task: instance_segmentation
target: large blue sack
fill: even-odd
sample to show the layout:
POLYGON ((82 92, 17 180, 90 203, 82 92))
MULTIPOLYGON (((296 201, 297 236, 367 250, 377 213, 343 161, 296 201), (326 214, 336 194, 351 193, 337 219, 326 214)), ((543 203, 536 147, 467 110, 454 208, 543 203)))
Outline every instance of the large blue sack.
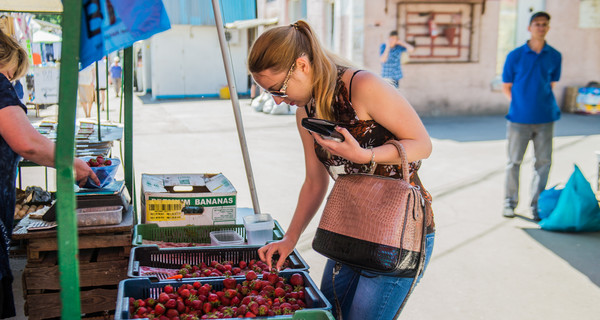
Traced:
POLYGON ((549 217, 540 221, 539 224, 543 230, 577 232, 587 231, 600 231, 600 207, 590 184, 585 178, 578 167, 575 164, 573 173, 562 191, 555 208, 549 217))
POLYGON ((553 187, 545 190, 540 193, 538 200, 538 215, 540 219, 544 219, 550 216, 551 213, 553 212, 557 205, 558 201, 563 189, 557 189, 557 185, 553 187))

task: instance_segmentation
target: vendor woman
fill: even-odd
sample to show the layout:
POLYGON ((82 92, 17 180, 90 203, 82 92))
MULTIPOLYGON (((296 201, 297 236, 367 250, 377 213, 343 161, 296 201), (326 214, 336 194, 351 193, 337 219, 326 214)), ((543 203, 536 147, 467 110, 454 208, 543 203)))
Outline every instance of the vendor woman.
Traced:
MULTIPOLYGON (((9 263, 9 253, 16 197, 16 182, 17 166, 21 157, 43 166, 54 166, 55 150, 55 145, 32 127, 26 115, 27 110, 25 106, 20 100, 11 82, 21 78, 26 74, 28 67, 28 58, 26 52, 15 39, 0 30, 0 318, 6 318, 15 316, 15 310, 12 291, 12 284, 13 278, 9 263)), ((92 178, 95 183, 100 184, 99 180, 85 162, 75 158, 74 165, 77 180, 84 184, 88 177, 92 178)))

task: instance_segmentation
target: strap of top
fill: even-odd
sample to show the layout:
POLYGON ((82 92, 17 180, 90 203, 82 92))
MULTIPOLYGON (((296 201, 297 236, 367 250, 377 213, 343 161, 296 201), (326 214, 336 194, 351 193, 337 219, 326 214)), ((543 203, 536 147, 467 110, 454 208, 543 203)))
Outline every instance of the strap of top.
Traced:
POLYGON ((354 72, 351 78, 349 85, 349 100, 351 103, 351 99, 352 95, 351 97, 352 87, 352 82, 355 75, 360 72, 364 70, 358 70, 354 72))

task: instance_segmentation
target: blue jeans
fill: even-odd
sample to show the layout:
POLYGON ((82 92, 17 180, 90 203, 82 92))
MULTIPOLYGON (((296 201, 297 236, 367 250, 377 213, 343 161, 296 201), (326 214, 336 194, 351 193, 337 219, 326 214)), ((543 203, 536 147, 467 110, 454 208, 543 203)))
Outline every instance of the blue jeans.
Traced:
POLYGON ((536 208, 539 194, 544 190, 546 186, 551 165, 551 161, 553 140, 553 131, 554 123, 532 124, 525 124, 515 123, 508 121, 507 126, 508 154, 508 164, 506 170, 505 197, 505 206, 515 208, 519 201, 519 181, 520 167, 522 163, 526 149, 530 140, 533 142, 534 152, 534 175, 531 187, 531 195, 530 206, 536 208))
MULTIPOLYGON (((360 273, 345 265, 343 265, 338 275, 336 275, 335 284, 338 300, 341 306, 344 320, 363 320, 367 319, 372 320, 388 320, 393 318, 407 295, 412 283, 413 278, 405 278, 381 276, 375 276, 363 270, 363 274, 375 277, 369 277, 361 276, 360 273)), ((332 279, 333 269, 335 265, 335 261, 329 259, 325 267, 321 284, 321 290, 325 296, 333 306, 332 312, 337 318, 337 311, 335 305, 335 297, 333 292, 332 279)), ((426 268, 431 257, 434 243, 435 234, 431 233, 426 236, 426 255, 424 268, 426 268)), ((421 273, 419 281, 423 274, 421 273)))

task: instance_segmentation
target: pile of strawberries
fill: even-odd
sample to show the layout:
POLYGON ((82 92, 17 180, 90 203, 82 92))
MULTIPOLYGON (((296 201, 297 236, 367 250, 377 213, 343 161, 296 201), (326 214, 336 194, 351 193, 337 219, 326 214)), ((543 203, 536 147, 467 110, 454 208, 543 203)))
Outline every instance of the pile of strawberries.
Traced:
POLYGON ((101 167, 108 166, 112 165, 112 161, 110 159, 106 159, 102 156, 97 156, 96 158, 92 158, 87 161, 88 166, 91 167, 101 167))
MULTIPOLYGON (((212 277, 233 276, 246 274, 247 272, 251 270, 258 274, 263 273, 263 270, 268 270, 268 266, 263 261, 252 259, 247 262, 242 259, 237 265, 232 261, 225 261, 221 263, 217 261, 211 261, 210 264, 202 263, 199 265, 184 264, 178 272, 183 278, 212 277)), ((287 258, 282 267, 282 270, 288 269, 290 264, 289 258, 288 260, 287 258)), ((276 265, 276 261, 274 261, 272 265, 276 265)))
POLYGON ((275 271, 263 271, 261 281, 255 271, 251 270, 246 273, 245 281, 240 283, 234 278, 227 276, 223 281, 223 290, 215 290, 209 283, 201 284, 198 280, 192 284, 183 284, 176 290, 170 285, 165 286, 157 299, 149 298, 145 300, 130 298, 129 303, 130 314, 133 319, 146 318, 164 320, 186 320, 236 318, 249 318, 290 314, 306 307, 304 280, 302 274, 298 273, 291 274, 288 282, 275 271))

